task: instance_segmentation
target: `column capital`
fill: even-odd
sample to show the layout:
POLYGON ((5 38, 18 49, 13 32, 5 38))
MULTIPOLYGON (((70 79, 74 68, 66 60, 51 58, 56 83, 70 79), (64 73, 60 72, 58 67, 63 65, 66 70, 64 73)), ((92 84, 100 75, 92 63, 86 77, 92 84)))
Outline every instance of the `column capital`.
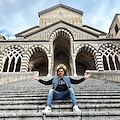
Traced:
POLYGON ((51 59, 53 58, 50 56, 48 56, 49 61, 51 59))
POLYGON ((47 54, 47 57, 52 57, 52 54, 47 54))
POLYGON ((77 56, 72 56, 73 59, 77 58, 75 57, 77 56))

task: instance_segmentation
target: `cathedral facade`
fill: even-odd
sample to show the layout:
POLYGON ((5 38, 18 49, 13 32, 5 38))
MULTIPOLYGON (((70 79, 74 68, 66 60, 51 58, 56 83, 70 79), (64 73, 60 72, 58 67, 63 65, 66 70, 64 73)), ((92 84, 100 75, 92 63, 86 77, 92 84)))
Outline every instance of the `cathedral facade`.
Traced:
POLYGON ((62 4, 57 5, 42 11, 38 13, 39 19, 39 25, 28 29, 16 34, 16 40, 7 40, 4 36, 0 35, 0 72, 18 72, 39 71, 40 76, 57 76, 57 69, 62 66, 66 71, 65 75, 75 75, 73 76, 82 75, 87 70, 97 70, 101 71, 108 70, 120 70, 120 30, 120 24, 117 20, 113 20, 112 26, 111 24, 110 29, 108 34, 102 31, 87 25, 82 25, 82 20, 83 12, 79 10, 70 7, 62 4), (119 34, 115 36, 114 34, 119 34), (117 28, 116 26, 117 23, 117 28), (115 25, 115 30, 114 28, 115 25))

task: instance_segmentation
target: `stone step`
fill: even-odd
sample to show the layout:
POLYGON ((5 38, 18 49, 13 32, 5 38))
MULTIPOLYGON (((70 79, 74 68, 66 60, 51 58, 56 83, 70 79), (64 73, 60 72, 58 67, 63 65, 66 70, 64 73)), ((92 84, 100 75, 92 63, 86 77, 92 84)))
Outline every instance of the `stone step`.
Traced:
MULTIPOLYGON (((90 109, 93 108, 106 108, 104 107, 109 108, 111 107, 112 108, 120 108, 120 103, 116 103, 106 104, 105 103, 101 104, 88 104, 90 103, 84 104, 85 103, 81 104, 78 104, 79 108, 83 109, 90 108, 90 109)), ((46 106, 44 105, 39 105, 31 104, 33 105, 28 105, 24 104, 26 105, 0 105, 0 106, 1 111, 3 109, 15 109, 13 108, 18 109, 39 109, 37 108, 42 109, 46 106)), ((61 108, 65 108, 63 109, 68 108, 72 108, 72 104, 60 105, 61 104, 55 105, 53 103, 52 108, 57 108, 55 109, 59 108, 57 109, 61 108)))
MULTIPOLYGON (((27 93, 35 93, 46 92, 50 91, 48 90, 52 88, 47 89, 49 88, 46 88, 46 86, 44 86, 44 89, 33 90, 21 91, 12 91, 8 90, 0 92, 0 94, 10 93, 8 94, 12 93, 10 94, 17 93, 19 94, 20 93, 26 94, 27 93)), ((73 91, 77 92, 82 93, 80 92, 85 93, 120 93, 120 91, 118 90, 91 90, 93 91, 89 90, 83 90, 77 89, 77 87, 74 88, 75 87, 71 87, 75 90, 73 91)), ((17 89, 17 88, 16 87, 16 89, 17 89)))
MULTIPOLYGON (((10 100, 15 99, 15 100, 19 99, 17 100, 22 99, 27 99, 25 100, 30 99, 42 99, 40 100, 44 99, 42 100, 47 99, 48 94, 43 94, 39 95, 41 94, 37 95, 33 94, 35 95, 4 95, 0 96, 0 101, 3 100, 8 100, 6 99, 10 100)), ((120 95, 83 95, 75 94, 76 98, 81 99, 120 99, 120 95)))
MULTIPOLYGON (((21 109, 17 110, 19 109, 10 110, 12 109, 8 110, 0 110, 0 113, 4 114, 8 113, 13 114, 14 113, 18 114, 23 113, 29 114, 36 113, 41 113, 43 109, 26 109, 28 110, 24 109, 19 110, 21 109)), ((109 112, 120 111, 120 108, 104 108, 106 109, 100 108, 91 109, 87 108, 89 109, 81 109, 82 112, 107 112, 105 111, 109 112)), ((67 108, 63 109, 65 108, 61 108, 57 109, 59 108, 55 109, 56 108, 52 109, 52 112, 64 112, 64 113, 68 112, 72 112, 73 111, 72 108, 71 106, 71 108, 67 108)))
MULTIPOLYGON (((43 105, 40 106, 36 105, 37 106, 33 105, 32 106, 26 105, 21 106, 23 105, 16 105, 12 106, 8 105, 6 106, 0 106, 0 113, 4 113, 3 114, 10 112, 8 113, 12 112, 10 113, 19 113, 24 112, 22 113, 26 112, 24 113, 31 113, 40 112, 46 107, 43 105)), ((89 105, 91 104, 84 105, 86 104, 82 105, 84 104, 79 105, 81 104, 78 105, 80 109, 84 112, 85 111, 96 111, 94 112, 99 111, 116 111, 120 110, 120 104, 111 104, 111 105, 109 104, 105 105, 107 104, 97 105, 89 105)), ((62 111, 66 112, 69 111, 69 112, 71 111, 72 113, 72 105, 52 105, 52 111, 57 112, 64 112, 62 111)))
POLYGON ((71 120, 75 119, 76 120, 88 120, 85 118, 88 118, 90 120, 94 120, 96 119, 94 118, 99 118, 95 120, 103 120, 101 119, 103 118, 105 119, 106 118, 110 120, 119 120, 120 116, 120 111, 116 111, 112 112, 114 111, 108 112, 109 111, 103 112, 105 111, 100 112, 98 111, 96 112, 84 112, 80 113, 76 112, 54 112, 48 113, 43 115, 42 113, 31 113, 33 114, 26 113, 22 113, 18 114, 14 113, 10 114, 12 113, 1 114, 0 112, 0 119, 3 120, 22 120, 20 119, 25 120, 64 120, 66 119, 71 120))
MULTIPOLYGON (((22 94, 29 93, 35 93, 44 92, 48 92, 49 90, 49 89, 52 89, 50 88, 48 89, 48 88, 47 89, 45 85, 44 88, 44 89, 30 90, 28 90, 24 91, 26 90, 22 91, 10 91, 9 89, 5 91, 0 92, 0 94, 10 93, 8 94, 13 93, 24 93, 22 94)), ((108 92, 113 93, 120 93, 120 91, 118 90, 113 90, 115 91, 111 90, 113 91, 109 90, 91 90, 93 91, 89 90, 83 90, 81 91, 78 87, 78 90, 76 86, 75 88, 73 87, 72 87, 76 93, 77 92, 90 93, 110 93, 108 92)), ((17 88, 16 87, 16 89, 17 89, 17 88)))
MULTIPOLYGON (((86 96, 84 95, 88 96, 97 95, 95 96, 104 95, 109 96, 107 95, 114 96, 120 96, 120 92, 116 91, 113 92, 112 90, 112 92, 108 91, 107 92, 105 91, 101 92, 103 91, 99 92, 98 91, 90 92, 91 91, 88 92, 84 91, 78 92, 75 91, 75 95, 82 95, 86 96)), ((46 95, 44 96, 48 95, 48 91, 46 92, 42 91, 44 92, 38 92, 24 93, 13 92, 11 93, 2 93, 1 92, 0 97, 5 96, 24 96, 22 95, 26 96, 30 96, 34 95, 32 96, 37 95, 46 95)))
MULTIPOLYGON (((38 100, 34 100, 22 101, 11 101, 7 100, 9 101, 5 100, 7 101, 0 101, 0 105, 10 105, 8 104, 13 105, 20 104, 18 105, 23 104, 37 104, 41 105, 46 104, 46 100, 40 100, 42 101, 38 100)), ((102 99, 98 100, 100 99, 94 100, 86 100, 82 99, 84 100, 80 99, 77 99, 77 103, 81 103, 79 104, 85 103, 94 104, 99 103, 100 104, 104 103, 108 104, 115 103, 120 103, 120 100, 118 99, 114 99, 116 100, 112 99, 108 100, 102 99)), ((70 104, 71 102, 71 100, 54 100, 53 99, 52 104, 70 104)))
MULTIPOLYGON (((0 97, 0 101, 25 101, 36 100, 40 100, 38 101, 43 100, 47 100, 47 96, 42 96, 44 97, 40 96, 36 96, 38 95, 34 96, 20 96, 22 97, 18 96, 14 97, 10 97, 6 96, 8 97, 4 96, 0 97)), ((107 100, 112 100, 110 99, 117 100, 115 99, 119 100, 120 98, 120 96, 88 96, 78 95, 80 96, 76 96, 77 101, 78 100, 80 99, 83 100, 81 99, 88 100, 104 100, 102 99, 107 100)))

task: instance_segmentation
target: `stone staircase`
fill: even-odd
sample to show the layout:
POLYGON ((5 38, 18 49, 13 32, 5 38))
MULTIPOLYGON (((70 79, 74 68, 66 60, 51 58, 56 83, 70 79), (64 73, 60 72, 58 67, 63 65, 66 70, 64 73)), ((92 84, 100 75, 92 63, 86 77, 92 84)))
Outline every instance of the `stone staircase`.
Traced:
MULTIPOLYGON (((72 103, 70 99, 68 100, 53 100, 52 105, 52 111, 51 113, 43 114, 41 111, 45 108, 47 99, 48 92, 49 90, 52 86, 46 86, 41 84, 37 81, 32 79, 26 80, 21 81, 7 85, 0 86, 0 120, 67 120, 73 120, 71 119, 80 120, 120 120, 120 83, 111 82, 111 81, 102 80, 91 78, 89 78, 80 84, 76 85, 72 85, 73 89, 74 89, 78 105, 82 112, 83 113, 76 113, 72 112, 72 103)), ((42 77, 40 78, 46 80, 51 79, 51 77, 42 77)), ((72 78, 78 79, 81 77, 74 77, 72 78)))

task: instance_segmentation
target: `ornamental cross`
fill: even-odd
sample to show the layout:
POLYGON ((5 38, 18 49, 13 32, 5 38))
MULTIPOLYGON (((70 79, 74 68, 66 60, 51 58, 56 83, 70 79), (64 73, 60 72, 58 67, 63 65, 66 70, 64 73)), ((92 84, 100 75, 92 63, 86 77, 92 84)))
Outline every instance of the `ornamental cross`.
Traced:
POLYGON ((60 5, 62 2, 63 1, 59 1, 60 5))

